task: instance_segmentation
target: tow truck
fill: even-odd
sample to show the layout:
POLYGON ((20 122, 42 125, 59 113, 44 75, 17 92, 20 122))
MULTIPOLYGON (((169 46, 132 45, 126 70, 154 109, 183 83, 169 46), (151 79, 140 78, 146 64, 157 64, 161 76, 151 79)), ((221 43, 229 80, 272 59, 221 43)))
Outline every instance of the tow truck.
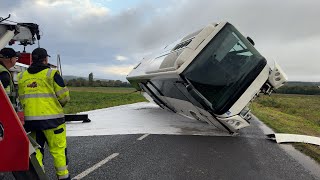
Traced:
MULTIPOLYGON (((0 165, 0 172, 12 172, 15 179, 48 179, 38 162, 35 156, 35 148, 37 148, 37 143, 28 136, 23 127, 23 114, 19 104, 17 94, 13 93, 8 97, 0 81, 0 105, 1 109, 0 114, 0 150, 1 148, 0 157, 1 160, 0 165)), ((0 18, 0 49, 4 48, 7 44, 11 45, 17 42, 24 46, 24 50, 27 45, 31 45, 35 44, 35 41, 40 39, 39 26, 33 23, 4 23, 10 18, 10 14, 7 18, 0 18)), ((28 53, 23 52, 20 62, 10 69, 15 80, 17 75, 17 74, 27 68, 30 64, 23 62, 27 59, 28 53)))
MULTIPOLYGON (((23 110, 20 105, 17 93, 12 93, 8 96, 5 91, 1 82, 0 83, 0 151, 0 180, 1 178, 1 172, 12 172, 15 179, 32 180, 40 179, 41 180, 46 180, 48 178, 39 164, 35 156, 35 149, 39 147, 39 146, 25 131, 23 127, 24 121, 24 117, 23 110)), ((17 88, 17 74, 26 70, 32 62, 31 54, 25 51, 26 46, 33 45, 40 40, 40 34, 39 25, 34 23, 11 23, 14 21, 8 21, 10 14, 5 18, 0 18, 0 49, 1 49, 8 45, 12 45, 18 43, 24 47, 18 60, 14 67, 9 69, 13 78, 16 90, 17 88)), ((66 121, 74 121, 91 122, 87 114, 82 114, 78 115, 72 114, 66 114, 65 117, 66 121)), ((54 67, 61 67, 61 63, 60 65, 54 67)))

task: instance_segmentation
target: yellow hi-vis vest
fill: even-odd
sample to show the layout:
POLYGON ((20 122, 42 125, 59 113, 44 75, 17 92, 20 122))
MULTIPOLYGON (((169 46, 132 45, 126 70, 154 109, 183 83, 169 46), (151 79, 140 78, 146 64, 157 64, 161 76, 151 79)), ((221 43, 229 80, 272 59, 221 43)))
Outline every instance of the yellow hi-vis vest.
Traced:
POLYGON ((14 88, 13 89, 13 84, 11 74, 8 70, 9 69, 7 69, 3 66, 0 64, 0 73, 4 72, 8 72, 8 73, 10 77, 10 83, 5 89, 6 92, 8 96, 11 95, 12 92, 14 88))
MULTIPOLYGON (((27 71, 18 74, 18 88, 19 98, 23 108, 24 109, 25 121, 32 121, 51 120, 55 120, 60 118, 64 118, 63 107, 70 99, 68 87, 61 87, 54 82, 54 77, 55 73, 60 71, 49 69, 49 68, 39 72, 35 74, 31 74, 27 71)), ((42 121, 43 123, 46 121, 42 121)))

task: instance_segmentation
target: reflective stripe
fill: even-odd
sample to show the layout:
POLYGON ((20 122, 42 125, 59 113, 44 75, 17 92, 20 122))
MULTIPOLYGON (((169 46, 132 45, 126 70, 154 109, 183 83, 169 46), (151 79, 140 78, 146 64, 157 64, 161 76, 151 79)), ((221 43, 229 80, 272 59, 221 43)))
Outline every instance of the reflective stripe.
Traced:
POLYGON ((58 101, 61 103, 62 104, 63 104, 70 100, 70 98, 71 97, 67 96, 66 97, 58 101))
POLYGON ((25 116, 25 120, 40 120, 51 119, 60 118, 64 117, 64 114, 58 114, 56 115, 39 116, 25 116))
POLYGON ((11 91, 11 95, 15 97, 17 96, 17 92, 13 91, 12 93, 11 91))
POLYGON ((57 96, 59 96, 64 93, 68 91, 68 88, 64 87, 66 88, 64 88, 61 90, 57 92, 56 93, 57 96))
POLYGON ((68 169, 68 164, 67 166, 59 167, 55 167, 56 171, 63 171, 68 169))
POLYGON ((49 77, 51 76, 52 70, 53 69, 49 69, 46 76, 49 77))
POLYGON ((23 75, 24 72, 21 72, 19 78, 20 79, 22 79, 23 75))
POLYGON ((67 175, 58 176, 58 179, 67 179, 69 176, 69 174, 65 174, 67 175))
POLYGON ((47 93, 43 93, 39 94, 27 94, 19 96, 20 99, 35 98, 45 98, 49 97, 51 98, 55 98, 56 96, 55 94, 47 93))
POLYGON ((7 94, 7 95, 11 96, 14 89, 13 81, 12 80, 12 76, 9 70, 4 67, 4 66, 0 64, 0 73, 5 72, 7 72, 9 76, 10 81, 9 85, 5 88, 4 88, 7 94))

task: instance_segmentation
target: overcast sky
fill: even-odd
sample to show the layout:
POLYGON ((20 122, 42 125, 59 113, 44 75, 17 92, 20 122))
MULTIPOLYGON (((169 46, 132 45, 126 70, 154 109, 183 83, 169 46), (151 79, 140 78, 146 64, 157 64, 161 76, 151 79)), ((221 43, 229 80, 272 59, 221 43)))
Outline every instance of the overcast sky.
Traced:
MULTIPOLYGON (((37 23, 40 27, 42 34, 41 47, 46 48, 51 56, 50 62, 56 65, 56 56, 60 53, 64 75, 73 75, 87 77, 91 71, 96 78, 115 79, 125 80, 125 77, 129 72, 145 55, 174 41, 213 22, 228 21, 234 25, 243 35, 251 37, 255 41, 257 49, 268 61, 271 66, 275 60, 287 74, 290 81, 320 81, 320 25, 319 21, 320 13, 320 0, 270 0, 266 1, 248 0, 157 0, 152 1, 142 0, 0 0, 0 17, 6 17, 10 12, 12 21, 37 23)), ((26 48, 30 52, 38 46, 34 45, 26 48)), ((16 49, 21 51, 22 47, 16 49)))

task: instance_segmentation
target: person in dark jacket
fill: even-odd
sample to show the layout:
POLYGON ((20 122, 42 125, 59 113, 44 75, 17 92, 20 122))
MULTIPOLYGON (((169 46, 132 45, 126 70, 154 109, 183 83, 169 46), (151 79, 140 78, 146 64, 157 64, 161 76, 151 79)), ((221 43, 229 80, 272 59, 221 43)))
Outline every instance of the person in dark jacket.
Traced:
POLYGON ((32 60, 33 62, 27 70, 19 74, 18 75, 18 87, 19 99, 22 105, 24 112, 25 122, 24 126, 27 132, 31 131, 31 136, 42 147, 36 150, 36 157, 41 167, 44 167, 43 160, 45 142, 49 146, 49 150, 54 160, 54 165, 58 179, 70 179, 68 168, 67 152, 66 129, 64 113, 63 108, 67 103, 70 100, 69 91, 60 75, 58 70, 51 69, 48 64, 48 57, 50 57, 45 49, 41 48, 36 48, 32 53, 32 60))
POLYGON ((11 48, 2 48, 0 52, 0 80, 7 94, 10 95, 13 90, 13 81, 10 73, 9 70, 11 68, 15 65, 16 62, 18 57, 19 57, 19 53, 15 51, 11 48))

